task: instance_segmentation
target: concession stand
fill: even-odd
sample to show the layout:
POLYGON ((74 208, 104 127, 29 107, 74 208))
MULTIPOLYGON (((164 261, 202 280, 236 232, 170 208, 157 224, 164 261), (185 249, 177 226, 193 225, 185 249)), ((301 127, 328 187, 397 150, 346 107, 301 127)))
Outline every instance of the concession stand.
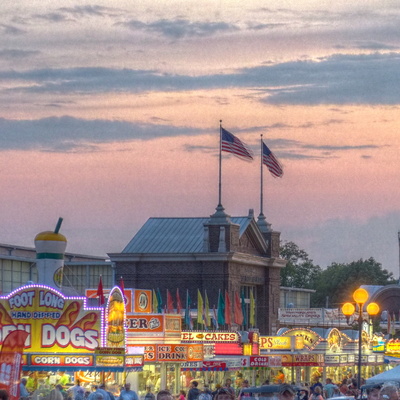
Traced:
POLYGON ((56 383, 73 384, 74 378, 80 380, 84 386, 96 382, 106 381, 116 384, 124 377, 117 374, 143 369, 143 354, 126 354, 124 322, 125 310, 120 289, 116 287, 111 291, 106 307, 89 307, 85 297, 67 297, 52 287, 32 284, 21 287, 7 295, 0 297, 0 345, 10 332, 19 331, 28 333, 22 355, 22 375, 29 378, 29 389, 33 392, 40 389, 42 395, 56 383))
MULTIPOLYGON (((356 367, 358 360, 358 330, 340 330, 336 328, 297 328, 289 329, 283 328, 278 331, 279 336, 270 338, 261 336, 260 341, 261 354, 273 354, 280 353, 282 358, 282 372, 286 382, 315 382, 317 378, 323 381, 327 378, 331 378, 335 382, 339 382, 356 374, 356 367)), ((383 356, 372 352, 372 339, 366 327, 362 332, 362 376, 369 377, 381 371, 383 367, 383 356)))

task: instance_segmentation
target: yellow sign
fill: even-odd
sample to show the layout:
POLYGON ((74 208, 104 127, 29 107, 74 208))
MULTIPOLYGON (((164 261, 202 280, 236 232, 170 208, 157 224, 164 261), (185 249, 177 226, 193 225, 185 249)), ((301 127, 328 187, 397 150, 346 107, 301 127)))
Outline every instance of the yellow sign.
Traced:
POLYGON ((108 300, 107 307, 107 324, 106 331, 107 347, 118 347, 125 348, 125 305, 121 290, 117 287, 114 287, 110 293, 108 300))
POLYGON ((42 353, 82 353, 91 352, 101 345, 101 332, 102 312, 100 308, 86 309, 85 304, 85 298, 69 298, 52 288, 40 285, 30 285, 19 288, 8 295, 0 298, 0 345, 9 333, 17 329, 24 330, 29 333, 25 346, 25 352, 42 353))
POLYGON ((323 339, 318 334, 310 330, 306 329, 293 329, 285 332, 285 336, 289 336, 302 337, 304 341, 304 346, 308 348, 308 349, 312 349, 323 339))
POLYGON ((304 348, 304 341, 303 337, 299 336, 260 336, 259 341, 260 349, 267 350, 287 350, 294 349, 299 350, 304 348))

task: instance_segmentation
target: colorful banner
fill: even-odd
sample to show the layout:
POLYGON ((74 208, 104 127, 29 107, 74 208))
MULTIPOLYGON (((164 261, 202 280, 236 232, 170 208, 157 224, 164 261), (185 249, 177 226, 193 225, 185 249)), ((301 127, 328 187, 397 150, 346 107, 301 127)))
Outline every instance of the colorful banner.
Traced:
POLYGON ((26 352, 33 353, 80 353, 91 352, 101 345, 102 309, 98 308, 86 308, 86 299, 82 297, 68 298, 61 293, 49 287, 38 285, 30 285, 19 288, 8 295, 0 298, 0 344, 9 333, 18 329, 26 331, 28 335, 25 345, 26 352))
POLYGON ((1 368, 0 373, 0 388, 6 390, 9 395, 10 400, 19 400, 19 381, 22 363, 22 355, 26 339, 29 335, 26 331, 20 330, 15 330, 6 336, 3 343, 0 356, 0 364, 1 368))

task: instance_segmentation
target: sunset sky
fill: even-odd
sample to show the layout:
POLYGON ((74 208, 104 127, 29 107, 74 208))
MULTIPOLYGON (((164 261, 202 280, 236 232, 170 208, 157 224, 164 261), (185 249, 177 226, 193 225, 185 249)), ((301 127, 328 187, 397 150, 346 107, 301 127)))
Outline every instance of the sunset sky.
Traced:
POLYGON ((399 278, 400 181, 399 172, 400 118, 400 8, 397 0, 335 1, 293 1, 251 0, 244 2, 221 0, 144 1, 6 0, 0 8, 0 182, 2 194, 0 242, 31 247, 36 233, 54 228, 59 217, 65 218, 61 230, 68 240, 67 251, 95 255, 121 251, 149 217, 204 217, 213 213, 218 202, 218 169, 219 123, 254 149, 256 161, 249 163, 224 153, 222 169, 222 204, 231 216, 245 216, 251 208, 257 217, 260 211, 260 134, 284 166, 284 178, 275 180, 264 168, 264 214, 284 241, 293 241, 323 268, 334 262, 349 262, 372 257, 399 278))

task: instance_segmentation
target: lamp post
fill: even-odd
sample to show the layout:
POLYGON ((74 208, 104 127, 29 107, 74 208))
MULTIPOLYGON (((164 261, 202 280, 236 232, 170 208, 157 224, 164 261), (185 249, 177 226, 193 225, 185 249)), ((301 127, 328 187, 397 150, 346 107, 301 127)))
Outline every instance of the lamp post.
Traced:
MULTIPOLYGON (((359 311, 358 320, 358 365, 357 363, 358 370, 358 374, 357 379, 358 389, 360 389, 361 384, 362 348, 362 334, 363 312, 363 308, 369 297, 368 293, 364 288, 359 288, 354 291, 353 296, 354 301, 358 306, 358 313, 359 311)), ((342 311, 344 315, 348 318, 355 313, 355 306, 351 303, 345 303, 342 307, 342 311)), ((375 303, 369 303, 366 309, 367 313, 372 316, 377 315, 379 311, 379 306, 375 303)))

